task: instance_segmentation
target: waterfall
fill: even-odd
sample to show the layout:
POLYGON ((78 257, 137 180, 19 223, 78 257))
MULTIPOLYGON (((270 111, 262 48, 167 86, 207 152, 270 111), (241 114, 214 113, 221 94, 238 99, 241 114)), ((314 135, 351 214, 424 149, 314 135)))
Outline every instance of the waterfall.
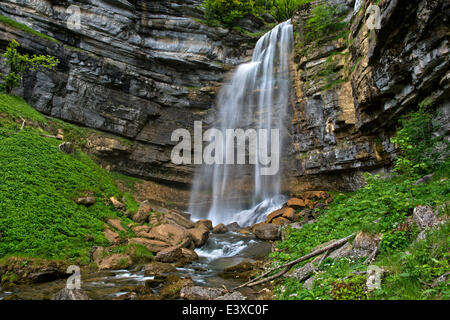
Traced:
MULTIPOLYGON (((229 82, 225 84, 218 95, 217 106, 217 118, 213 126, 224 133, 229 129, 253 129, 258 132, 262 129, 279 129, 281 140, 276 148, 274 143, 279 143, 269 136, 267 149, 275 148, 281 158, 283 142, 282 138, 286 132, 284 122, 286 118, 290 87, 289 70, 290 61, 293 44, 293 28, 290 20, 280 24, 260 38, 255 47, 251 62, 240 65, 233 74, 229 82)), ((196 169, 189 209, 194 220, 205 218, 212 220, 214 224, 223 223, 237 222, 242 226, 247 226, 264 220, 268 214, 280 208, 285 201, 285 197, 281 195, 281 186, 282 168, 274 175, 262 175, 265 160, 256 149, 261 149, 260 144, 254 149, 247 142, 246 149, 246 161, 251 158, 256 159, 256 164, 250 165, 248 161, 243 164, 225 164, 203 165, 196 169)), ((224 139, 219 153, 222 157, 226 152, 226 141, 224 139)), ((262 143, 263 139, 258 135, 258 143, 262 143)))

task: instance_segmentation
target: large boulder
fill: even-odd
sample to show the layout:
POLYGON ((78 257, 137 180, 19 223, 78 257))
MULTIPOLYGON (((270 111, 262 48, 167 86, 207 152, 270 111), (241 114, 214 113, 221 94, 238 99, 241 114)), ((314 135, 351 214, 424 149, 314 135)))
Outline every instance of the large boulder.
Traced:
POLYGON ((220 225, 215 226, 212 231, 212 233, 217 234, 222 234, 228 232, 228 231, 227 227, 223 224, 218 224, 220 225))
POLYGON ((179 261, 180 261, 183 256, 183 254, 181 248, 177 247, 170 247, 165 249, 158 252, 155 258, 156 261, 166 263, 173 263, 179 261))
POLYGON ((148 238, 168 243, 171 246, 177 246, 181 247, 192 248, 195 246, 192 240, 190 233, 184 228, 178 225, 174 224, 163 224, 165 225, 160 225, 152 228, 148 234, 148 238))
POLYGON ((256 237, 262 240, 279 240, 281 235, 280 228, 280 226, 273 224, 261 224, 254 227, 254 233, 256 237))
POLYGON ((121 224, 121 223, 120 219, 107 219, 106 222, 107 224, 120 231, 126 231, 124 227, 121 224))
POLYGON ((203 219, 199 220, 195 222, 195 227, 204 226, 207 228, 209 229, 207 230, 211 230, 213 229, 213 225, 211 220, 203 219))
POLYGON ((147 200, 146 200, 141 203, 139 208, 137 212, 133 215, 132 220, 137 223, 143 223, 147 221, 149 217, 149 213, 150 213, 152 209, 149 201, 147 200))
POLYGON ((187 277, 183 279, 177 276, 173 275, 173 276, 167 278, 166 283, 166 285, 160 290, 159 294, 161 298, 165 300, 172 299, 180 299, 180 292, 185 288, 193 286, 194 284, 191 278, 187 277))
POLYGON ((84 197, 79 197, 76 201, 77 204, 83 205, 88 207, 94 205, 96 201, 96 198, 93 196, 88 196, 84 197))
POLYGON ((240 225, 236 222, 232 222, 234 223, 231 223, 227 225, 226 226, 227 230, 231 232, 237 232, 241 229, 240 225))
POLYGON ((204 245, 208 240, 209 236, 209 229, 203 225, 199 225, 201 226, 192 229, 188 229, 188 231, 196 247, 200 247, 204 245))
POLYGON ((110 201, 115 209, 119 211, 124 211, 126 208, 126 206, 121 202, 114 197, 112 197, 111 196, 110 201))
POLYGON ((292 221, 286 218, 282 217, 278 217, 274 219, 273 219, 271 223, 274 224, 281 226, 283 226, 291 223, 292 221))

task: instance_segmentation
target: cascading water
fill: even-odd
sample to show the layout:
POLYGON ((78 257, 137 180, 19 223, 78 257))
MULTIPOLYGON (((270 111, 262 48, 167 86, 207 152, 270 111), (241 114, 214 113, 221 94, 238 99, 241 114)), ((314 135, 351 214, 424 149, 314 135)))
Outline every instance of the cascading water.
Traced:
MULTIPOLYGON (((229 83, 224 85, 218 97, 218 116, 214 127, 225 133, 227 129, 253 129, 258 132, 262 129, 267 129, 269 134, 267 150, 271 150, 272 145, 278 144, 273 152, 277 152, 281 156, 282 141, 289 97, 290 84, 289 69, 293 40, 293 28, 290 20, 276 26, 273 30, 264 35, 256 44, 251 62, 240 65, 234 73, 229 83), (280 141, 273 141, 269 129, 279 129, 280 141)), ((204 218, 212 220, 215 224, 222 223, 238 222, 241 226, 247 226, 264 220, 269 213, 280 208, 285 200, 281 194, 281 180, 282 172, 281 167, 275 175, 261 175, 267 159, 249 145, 246 154, 247 161, 252 155, 256 160, 256 164, 250 165, 248 160, 245 164, 224 164, 204 165, 197 169, 191 194, 190 211, 194 220, 204 218), (208 195, 205 200, 205 190, 208 195)), ((219 150, 221 155, 225 155, 227 146, 224 138, 222 145, 223 150, 219 150)), ((263 139, 258 135, 258 150, 263 139)), ((276 158, 271 154, 272 161, 276 158)))

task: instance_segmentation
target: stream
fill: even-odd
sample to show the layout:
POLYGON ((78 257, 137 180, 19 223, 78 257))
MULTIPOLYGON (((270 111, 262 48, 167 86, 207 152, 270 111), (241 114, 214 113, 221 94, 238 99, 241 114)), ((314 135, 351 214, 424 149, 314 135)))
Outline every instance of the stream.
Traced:
MULTIPOLYGON (((271 244, 256 239, 250 235, 242 235, 237 233, 229 232, 225 234, 211 234, 207 243, 202 247, 195 250, 199 256, 198 260, 177 270, 176 274, 182 277, 191 277, 195 285, 207 287, 221 287, 225 285, 228 289, 245 282, 239 279, 227 279, 220 277, 219 273, 228 267, 247 261, 263 260, 271 252, 271 244)), ((81 273, 82 289, 91 299, 100 300, 110 300, 128 294, 127 289, 144 284, 155 277, 145 277, 144 272, 144 265, 139 265, 128 269, 93 272, 86 274, 81 273)), ((50 282, 34 284, 24 284, 15 286, 7 292, 0 288, 0 301, 13 294, 16 299, 36 300, 51 299, 59 291, 65 287, 66 283, 65 279, 50 282)), ((154 294, 158 292, 159 288, 155 288, 154 294)))

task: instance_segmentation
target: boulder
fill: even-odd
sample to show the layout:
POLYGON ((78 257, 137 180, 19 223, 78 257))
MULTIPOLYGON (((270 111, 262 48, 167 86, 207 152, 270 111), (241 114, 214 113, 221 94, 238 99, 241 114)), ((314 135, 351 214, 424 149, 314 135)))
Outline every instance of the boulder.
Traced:
POLYGON ((414 185, 427 184, 433 179, 434 175, 435 174, 430 174, 428 175, 427 175, 417 180, 414 184, 414 185))
POLYGON ((131 259, 128 255, 120 254, 114 254, 110 256, 105 258, 101 261, 101 262, 99 266, 99 270, 116 269, 120 269, 127 268, 132 265, 130 264, 132 263, 131 259))
POLYGON ((275 225, 283 226, 291 223, 291 220, 287 219, 283 217, 279 217, 277 218, 276 218, 272 220, 272 224, 277 224, 275 225))
POLYGON ((269 214, 266 219, 266 223, 271 223, 274 219, 282 216, 284 212, 285 208, 284 208, 277 210, 269 214))
POLYGON ((165 225, 160 225, 152 228, 148 234, 148 238, 168 243, 171 246, 177 246, 181 247, 192 248, 195 246, 192 240, 190 233, 184 228, 178 225, 174 224, 163 224, 165 225))
POLYGON ((130 244, 140 244, 146 246, 150 252, 154 253, 158 253, 158 252, 167 248, 171 246, 167 243, 162 241, 144 238, 132 238, 128 240, 129 245, 130 244))
POLYGON ((160 210, 165 212, 154 212, 150 214, 149 219, 149 223, 155 226, 163 224, 174 224, 186 229, 194 228, 195 227, 194 223, 185 218, 182 214, 177 212, 173 210, 160 210))
POLYGON ((254 229, 254 233, 256 237, 262 240, 276 240, 280 239, 280 228, 278 225, 272 224, 261 224, 263 225, 255 226, 254 229))
POLYGON ((145 200, 145 201, 141 203, 139 208, 137 212, 133 215, 132 220, 137 223, 144 223, 148 220, 149 216, 149 212, 150 213, 152 209, 150 204, 148 200, 145 200))
POLYGON ((121 202, 114 197, 111 197, 110 200, 114 208, 119 211, 124 211, 126 208, 126 206, 121 202))
POLYGON ((307 202, 302 199, 296 198, 292 198, 288 200, 287 205, 287 206, 296 210, 300 210, 306 207, 307 207, 307 202))
POLYGON ((126 230, 121 224, 121 223, 120 219, 107 219, 106 222, 109 225, 113 227, 118 230, 126 232, 126 230))
POLYGON ((360 231, 356 236, 352 244, 352 248, 350 256, 357 259, 369 256, 378 246, 381 239, 381 235, 377 234, 374 235, 366 232, 360 231))
POLYGON ((196 247, 200 247, 204 245, 208 240, 209 236, 209 229, 203 225, 199 225, 201 226, 192 229, 188 229, 188 231, 196 247))
POLYGON ((105 237, 110 243, 115 244, 119 243, 121 240, 121 239, 118 233, 109 229, 105 229, 104 231, 104 235, 105 237))
POLYGON ((146 276, 160 276, 164 274, 176 272, 176 267, 170 264, 155 261, 149 264, 145 265, 144 274, 146 276))
POLYGON ((255 229, 258 227, 266 224, 266 222, 262 222, 258 223, 252 226, 251 229, 252 234, 255 234, 255 229))
POLYGON ((182 289, 180 293, 180 297, 183 299, 192 300, 213 300, 227 293, 226 289, 220 288, 211 288, 196 286, 189 286, 191 287, 186 287, 182 289))
POLYGON ((222 234, 228 232, 228 231, 227 227, 223 224, 218 224, 220 225, 215 226, 212 231, 212 233, 218 234, 222 234))
POLYGON ((158 252, 155 258, 156 261, 166 263, 173 263, 179 261, 183 256, 181 248, 177 247, 169 247, 158 252))
POLYGON ((309 278, 311 274, 315 271, 315 266, 311 263, 307 263, 307 264, 284 275, 286 277, 295 279, 300 282, 305 280, 309 278))
POLYGON ((83 205, 89 207, 87 206, 91 206, 96 203, 96 198, 93 196, 88 196, 86 197, 79 197, 76 201, 77 204, 83 205))
POLYGON ((53 300, 90 300, 88 296, 82 290, 76 289, 69 289, 65 288, 60 291, 54 296, 53 300))
POLYGON ((231 232, 238 232, 241 228, 237 222, 232 222, 234 223, 231 223, 227 225, 226 226, 227 230, 231 232))
POLYGON ((292 221, 295 221, 296 217, 296 213, 294 209, 287 207, 289 208, 285 208, 284 213, 283 211, 282 217, 292 221))
POLYGON ((180 292, 185 288, 193 286, 194 284, 191 278, 187 277, 183 279, 182 279, 177 276, 173 276, 166 279, 166 285, 160 290, 159 294, 161 298, 165 300, 170 299, 180 299, 180 292))
POLYGON ((146 225, 142 225, 140 226, 135 226, 131 228, 138 237, 146 238, 150 232, 151 231, 151 227, 146 225))
POLYGON ((207 230, 211 230, 213 229, 213 225, 211 220, 203 219, 202 219, 195 222, 195 227, 198 227, 202 225, 206 227, 207 228, 209 229, 207 230))
POLYGON ((190 263, 199 259, 199 257, 197 253, 193 250, 185 248, 181 248, 182 254, 181 264, 186 264, 190 263))

